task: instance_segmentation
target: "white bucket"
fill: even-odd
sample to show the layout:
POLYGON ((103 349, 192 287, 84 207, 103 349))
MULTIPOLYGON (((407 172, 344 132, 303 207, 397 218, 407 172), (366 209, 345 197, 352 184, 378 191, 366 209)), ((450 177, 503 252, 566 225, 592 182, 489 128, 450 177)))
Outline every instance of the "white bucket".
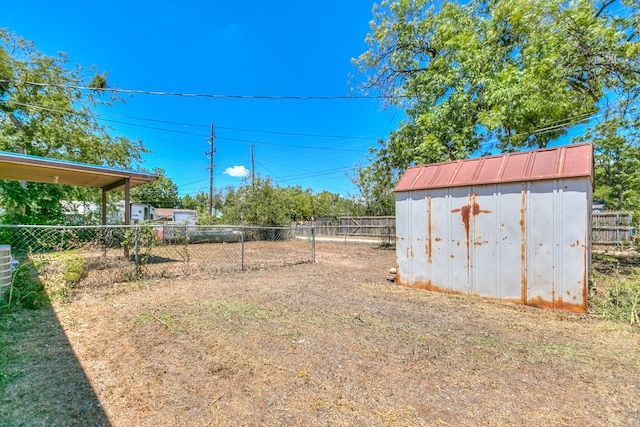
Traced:
POLYGON ((11 249, 10 245, 0 245, 0 290, 4 287, 11 285, 12 271, 12 266, 11 262, 12 260, 11 253, 11 249))

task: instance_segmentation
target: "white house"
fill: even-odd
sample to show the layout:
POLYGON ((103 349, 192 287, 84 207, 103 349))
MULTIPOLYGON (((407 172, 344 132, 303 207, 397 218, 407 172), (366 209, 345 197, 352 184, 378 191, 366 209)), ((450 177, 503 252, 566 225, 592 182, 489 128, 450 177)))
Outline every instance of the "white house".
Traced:
MULTIPOLYGON (((87 222, 86 219, 94 218, 96 222, 100 217, 100 205, 92 202, 74 201, 61 201, 63 212, 69 221, 74 222, 87 222)), ((151 221, 155 220, 156 216, 154 207, 149 204, 130 202, 131 212, 131 219, 132 223, 137 223, 151 221)), ((107 223, 112 224, 124 223, 124 201, 119 201, 107 211, 107 223)))
POLYGON ((134 223, 153 221, 156 219, 155 211, 154 207, 149 204, 130 202, 131 212, 131 221, 134 223))

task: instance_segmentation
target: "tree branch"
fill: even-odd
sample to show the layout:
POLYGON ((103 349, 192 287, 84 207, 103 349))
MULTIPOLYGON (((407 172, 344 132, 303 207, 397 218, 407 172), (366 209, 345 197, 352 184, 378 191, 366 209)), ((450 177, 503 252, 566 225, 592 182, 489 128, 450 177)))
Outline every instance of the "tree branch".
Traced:
POLYGON ((603 3, 601 7, 598 11, 594 17, 594 18, 598 18, 605 9, 616 1, 617 0, 610 0, 603 3))

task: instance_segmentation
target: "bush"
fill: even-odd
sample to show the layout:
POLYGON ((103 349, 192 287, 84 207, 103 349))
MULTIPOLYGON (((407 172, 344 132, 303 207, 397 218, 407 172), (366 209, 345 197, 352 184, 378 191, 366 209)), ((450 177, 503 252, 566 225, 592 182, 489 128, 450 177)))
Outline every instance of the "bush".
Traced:
POLYGON ((30 262, 21 263, 12 276, 12 281, 10 287, 2 296, 0 304, 0 311, 5 312, 11 312, 20 307, 35 309, 43 307, 49 302, 43 285, 39 280, 37 274, 37 266, 30 262))
POLYGON ((636 269, 628 276, 613 275, 606 285, 600 285, 593 288, 590 297, 590 310, 594 316, 600 317, 607 320, 628 322, 633 325, 638 325, 640 317, 640 270, 636 269))

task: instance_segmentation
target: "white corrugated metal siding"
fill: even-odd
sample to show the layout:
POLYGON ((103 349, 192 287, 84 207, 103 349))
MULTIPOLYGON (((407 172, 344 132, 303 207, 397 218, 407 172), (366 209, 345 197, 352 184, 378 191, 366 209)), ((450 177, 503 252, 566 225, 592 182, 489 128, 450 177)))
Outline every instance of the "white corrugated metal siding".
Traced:
POLYGON ((542 307, 582 312, 587 310, 587 281, 590 261, 591 181, 589 175, 557 179, 424 189, 396 192, 397 262, 397 282, 402 285, 493 298, 542 307))

